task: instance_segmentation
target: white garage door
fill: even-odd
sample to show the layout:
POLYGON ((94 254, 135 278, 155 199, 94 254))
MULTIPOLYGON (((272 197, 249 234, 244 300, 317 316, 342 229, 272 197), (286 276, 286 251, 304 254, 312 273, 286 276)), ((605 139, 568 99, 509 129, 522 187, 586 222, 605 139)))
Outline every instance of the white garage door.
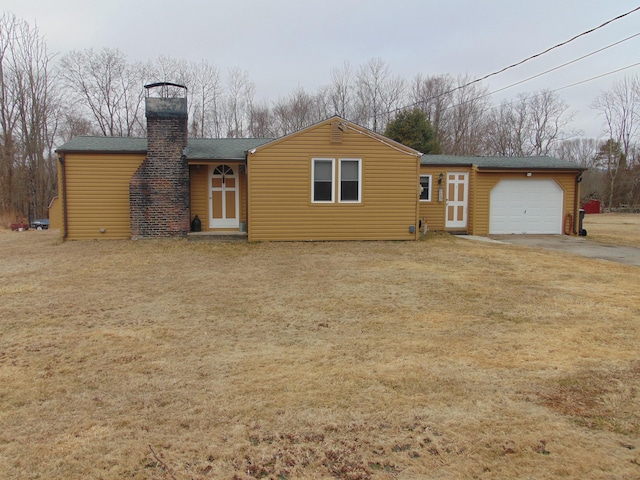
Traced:
POLYGON ((490 234, 562 234, 563 190, 555 181, 551 180, 522 179, 520 180, 501 180, 492 190, 490 196, 490 234))

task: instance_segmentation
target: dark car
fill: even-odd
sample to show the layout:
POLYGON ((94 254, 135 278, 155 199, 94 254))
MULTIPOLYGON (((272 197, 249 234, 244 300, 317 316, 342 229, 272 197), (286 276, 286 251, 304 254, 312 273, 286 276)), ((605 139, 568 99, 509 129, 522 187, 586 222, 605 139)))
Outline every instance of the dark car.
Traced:
POLYGON ((35 229, 38 230, 47 230, 49 227, 50 221, 47 219, 39 219, 31 222, 30 227, 35 229))

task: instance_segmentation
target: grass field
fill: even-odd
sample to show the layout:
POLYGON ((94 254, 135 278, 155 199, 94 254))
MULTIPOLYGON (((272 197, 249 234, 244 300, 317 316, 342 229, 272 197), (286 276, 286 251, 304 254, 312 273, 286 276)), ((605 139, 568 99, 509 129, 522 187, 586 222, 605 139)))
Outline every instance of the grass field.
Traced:
POLYGON ((55 232, 0 232, 0 479, 252 479, 337 478, 342 479, 431 478, 640 479, 640 268, 509 245, 485 244, 437 234, 419 242, 269 243, 250 244, 173 241, 99 241, 59 243, 55 232))
POLYGON ((585 216, 584 223, 584 227, 587 231, 589 239, 599 242, 618 245, 631 246, 640 248, 640 214, 613 213, 605 214, 590 214, 585 216))

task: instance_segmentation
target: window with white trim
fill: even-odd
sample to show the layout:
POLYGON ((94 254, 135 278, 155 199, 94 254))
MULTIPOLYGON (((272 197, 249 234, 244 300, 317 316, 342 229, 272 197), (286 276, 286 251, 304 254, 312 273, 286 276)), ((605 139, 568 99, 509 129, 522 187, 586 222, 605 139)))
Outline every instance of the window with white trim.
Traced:
POLYGON ((314 158, 312 161, 312 202, 317 203, 330 203, 334 202, 334 193, 333 180, 335 176, 335 159, 329 158, 314 158))
POLYGON ((431 193, 432 175, 420 175, 420 184, 421 188, 420 197, 420 201, 427 202, 431 201, 431 193))
POLYGON ((339 159, 339 186, 340 190, 339 195, 339 202, 344 203, 361 203, 361 159, 339 159))

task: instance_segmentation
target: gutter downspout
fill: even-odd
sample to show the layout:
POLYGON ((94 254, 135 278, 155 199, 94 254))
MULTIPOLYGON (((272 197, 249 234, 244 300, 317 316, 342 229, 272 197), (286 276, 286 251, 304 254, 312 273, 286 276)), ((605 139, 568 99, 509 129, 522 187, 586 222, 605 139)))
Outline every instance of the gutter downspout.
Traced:
POLYGON ((417 182, 416 189, 417 197, 415 203, 415 218, 414 222, 415 228, 414 237, 414 241, 418 241, 420 238, 420 191, 421 183, 420 185, 421 165, 421 161, 423 154, 421 153, 416 159, 417 174, 416 176, 417 182))
POLYGON ((62 240, 66 240, 68 236, 67 196, 66 168, 64 155, 60 155, 59 159, 61 178, 62 209, 62 225, 63 231, 62 236, 62 240))
POLYGON ((250 170, 250 160, 252 155, 256 152, 256 148, 254 148, 245 152, 245 156, 246 172, 245 171, 246 179, 246 196, 247 202, 246 213, 247 217, 246 221, 247 223, 246 227, 247 231, 247 241, 250 242, 252 241, 252 230, 251 226, 252 220, 252 194, 250 170))
POLYGON ((579 201, 580 185, 582 178, 583 171, 580 171, 576 176, 575 181, 574 204, 574 212, 573 231, 574 235, 578 235, 580 232, 577 231, 577 226, 579 222, 579 201))

